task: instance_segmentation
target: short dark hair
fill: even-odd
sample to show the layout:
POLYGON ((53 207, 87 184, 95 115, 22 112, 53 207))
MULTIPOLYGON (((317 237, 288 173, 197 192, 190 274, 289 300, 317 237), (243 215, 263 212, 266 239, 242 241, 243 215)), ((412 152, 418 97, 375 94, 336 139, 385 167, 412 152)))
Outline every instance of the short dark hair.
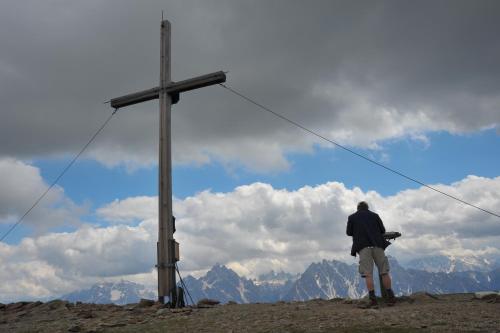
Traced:
POLYGON ((364 201, 360 201, 362 202, 359 202, 357 206, 357 210, 368 210, 369 208, 368 204, 364 201))

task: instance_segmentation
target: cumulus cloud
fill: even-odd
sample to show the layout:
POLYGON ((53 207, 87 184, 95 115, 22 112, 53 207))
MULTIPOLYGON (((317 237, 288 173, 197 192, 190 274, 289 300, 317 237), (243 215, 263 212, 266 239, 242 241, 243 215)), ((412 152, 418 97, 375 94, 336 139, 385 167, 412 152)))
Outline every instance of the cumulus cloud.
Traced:
POLYGON ((93 283, 116 277, 128 277, 132 280, 139 281, 150 273, 155 263, 154 255, 156 251, 154 232, 157 228, 153 221, 145 221, 134 227, 120 225, 103 228, 83 227, 74 232, 64 233, 53 233, 33 238, 26 238, 16 245, 0 244, 0 277, 4 282, 0 287, 0 297, 3 301, 8 300, 17 300, 21 298, 41 298, 60 295, 93 283))
MULTIPOLYGON (((306 264, 324 257, 351 260, 349 256, 350 240, 345 235, 346 218, 353 210, 358 201, 367 200, 382 217, 388 230, 402 231, 404 238, 395 242, 390 251, 402 261, 415 257, 451 251, 458 253, 468 250, 473 251, 480 249, 495 248, 495 243, 499 240, 500 226, 498 219, 451 200, 425 188, 404 191, 389 197, 384 197, 375 192, 364 193, 359 188, 348 189, 341 183, 332 182, 315 187, 305 187, 293 192, 274 189, 269 185, 258 183, 237 188, 231 193, 217 193, 205 192, 177 203, 179 239, 186 245, 198 244, 194 247, 186 249, 185 268, 200 269, 190 258, 202 258, 203 262, 215 259, 222 262, 247 263, 255 275, 272 268, 286 267, 298 273, 306 264), (196 254, 201 245, 204 249, 203 254, 196 254)), ((490 179, 471 176, 451 185, 435 185, 440 189, 483 207, 495 208, 500 199, 500 194, 496 191, 500 178, 490 179)))
MULTIPOLYGON (((490 258, 500 257, 497 244, 500 240, 500 224, 498 219, 448 199, 425 188, 404 191, 392 196, 385 197, 373 191, 364 192, 358 188, 346 188, 342 183, 330 182, 313 187, 307 186, 294 191, 274 188, 268 184, 258 183, 238 187, 227 193, 202 192, 188 198, 174 200, 174 213, 177 218, 177 231, 174 236, 180 244, 181 258, 180 267, 186 273, 200 274, 216 263, 226 264, 241 274, 254 277, 271 269, 301 273, 309 263, 324 259, 339 259, 355 263, 355 259, 349 256, 351 241, 345 234, 347 216, 353 212, 358 201, 366 200, 383 219, 387 229, 402 232, 404 236, 389 247, 388 253, 403 261, 434 254, 452 254, 457 256, 474 254, 490 258)), ((53 233, 38 237, 25 239, 17 245, 0 244, 0 277, 4 282, 0 287, 0 299, 7 299, 15 296, 38 297, 61 294, 87 285, 96 280, 124 278, 154 286, 156 277, 154 270, 157 235, 157 223, 155 215, 157 197, 136 197, 113 202, 97 210, 101 216, 114 222, 127 222, 139 219, 143 221, 134 226, 121 223, 101 228, 86 226, 72 233, 53 233)), ((438 188, 493 211, 500 203, 500 178, 486 178, 470 176, 450 185, 435 184, 438 188)))
POLYGON ((99 217, 109 222, 118 223, 130 223, 138 220, 153 219, 157 217, 158 211, 158 203, 150 197, 142 196, 138 197, 134 197, 121 200, 117 199, 110 203, 96 210, 99 217))
MULTIPOLYGON (((0 158, 0 184, 2 184, 2 189, 0 192, 0 224, 12 224, 16 222, 46 190, 48 186, 40 175, 39 169, 24 162, 10 158, 0 158)), ((55 226, 64 224, 79 225, 79 217, 86 212, 86 208, 76 205, 72 200, 65 196, 64 191, 61 187, 55 186, 31 212, 22 223, 34 228, 37 232, 41 232, 55 226)))
MULTIPOLYGON (((157 85, 159 64, 159 21, 162 8, 173 25, 173 79, 177 80, 218 70, 229 70, 228 84, 308 127, 348 145, 375 148, 386 140, 405 137, 427 140, 426 133, 438 130, 461 133, 496 127, 500 122, 499 104, 500 50, 497 35, 500 25, 499 2, 444 1, 439 3, 403 1, 349 2, 316 1, 314 6, 298 1, 253 2, 239 1, 151 1, 148 5, 127 0, 119 3, 96 1, 65 3, 49 6, 39 1, 3 2, 0 6, 0 42, 3 48, 0 63, 0 97, 2 101, 0 131, 0 154, 23 158, 61 155, 77 151, 110 112, 101 102, 110 98, 157 85)), ((318 141, 266 114, 219 87, 210 87, 182 95, 173 112, 174 162, 179 163, 208 163, 212 161, 241 165, 256 170, 282 170, 288 168, 286 153, 308 151, 318 141)), ((157 158, 158 103, 151 102, 122 110, 86 155, 109 166, 124 164, 131 168, 154 164, 157 158)))

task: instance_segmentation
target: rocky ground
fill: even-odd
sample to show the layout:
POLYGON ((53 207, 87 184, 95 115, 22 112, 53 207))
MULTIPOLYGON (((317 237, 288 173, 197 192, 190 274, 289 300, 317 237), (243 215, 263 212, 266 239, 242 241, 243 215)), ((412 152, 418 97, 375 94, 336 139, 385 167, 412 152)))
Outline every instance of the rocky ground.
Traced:
POLYGON ((398 303, 392 307, 385 306, 382 302, 378 309, 362 309, 363 301, 339 299, 329 300, 316 300, 305 302, 280 302, 272 304, 243 304, 211 305, 203 304, 199 306, 180 309, 170 309, 152 301, 143 300, 139 303, 122 306, 73 303, 57 300, 45 303, 37 302, 21 302, 4 305, 0 303, 0 332, 248 332, 494 332, 500 332, 500 296, 497 295, 480 299, 475 298, 473 294, 431 295, 424 293, 418 293, 411 296, 398 298, 398 303))

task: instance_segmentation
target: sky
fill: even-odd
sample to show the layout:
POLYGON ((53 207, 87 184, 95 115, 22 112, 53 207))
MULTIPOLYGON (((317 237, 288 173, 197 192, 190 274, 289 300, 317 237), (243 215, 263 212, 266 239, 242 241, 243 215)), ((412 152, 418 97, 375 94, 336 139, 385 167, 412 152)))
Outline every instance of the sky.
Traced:
MULTIPOLYGON (((228 0, 180 1, 0 1, 0 232, 2 236, 30 208, 113 111, 106 100, 159 85, 160 26, 162 14, 172 23, 172 79, 176 81, 221 70, 227 71, 227 85, 284 116, 379 163, 499 215, 500 211, 500 41, 500 4, 496 1, 255 1, 228 0)), ((345 235, 346 220, 361 199, 380 215, 387 229, 404 234, 386 251, 401 262, 438 254, 500 259, 500 219, 450 199, 355 156, 260 109, 218 85, 181 94, 180 102, 172 107, 173 210, 178 222, 175 237, 180 244, 182 273, 198 276, 219 262, 250 278, 272 270, 300 273, 312 262, 335 259, 355 264, 357 260, 349 255, 351 239, 345 235)), ((52 190, 0 244, 0 302, 54 297, 98 282, 125 279, 154 287, 156 283, 157 199, 158 101, 151 101, 120 109, 102 132, 52 190)))

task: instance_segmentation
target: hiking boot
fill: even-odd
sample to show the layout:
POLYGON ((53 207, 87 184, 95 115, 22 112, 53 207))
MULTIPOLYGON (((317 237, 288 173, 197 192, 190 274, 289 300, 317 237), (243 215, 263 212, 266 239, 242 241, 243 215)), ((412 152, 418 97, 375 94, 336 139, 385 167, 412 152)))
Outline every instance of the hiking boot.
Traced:
POLYGON ((396 298, 392 289, 387 289, 387 296, 386 303, 388 306, 392 306, 396 304, 396 298))
POLYGON ((368 307, 371 308, 378 308, 378 303, 376 299, 377 298, 370 298, 368 303, 368 307))
POLYGON ((377 298, 376 297, 375 292, 376 291, 373 290, 369 291, 368 300, 369 298, 367 307, 370 308, 377 308, 378 306, 377 298))

